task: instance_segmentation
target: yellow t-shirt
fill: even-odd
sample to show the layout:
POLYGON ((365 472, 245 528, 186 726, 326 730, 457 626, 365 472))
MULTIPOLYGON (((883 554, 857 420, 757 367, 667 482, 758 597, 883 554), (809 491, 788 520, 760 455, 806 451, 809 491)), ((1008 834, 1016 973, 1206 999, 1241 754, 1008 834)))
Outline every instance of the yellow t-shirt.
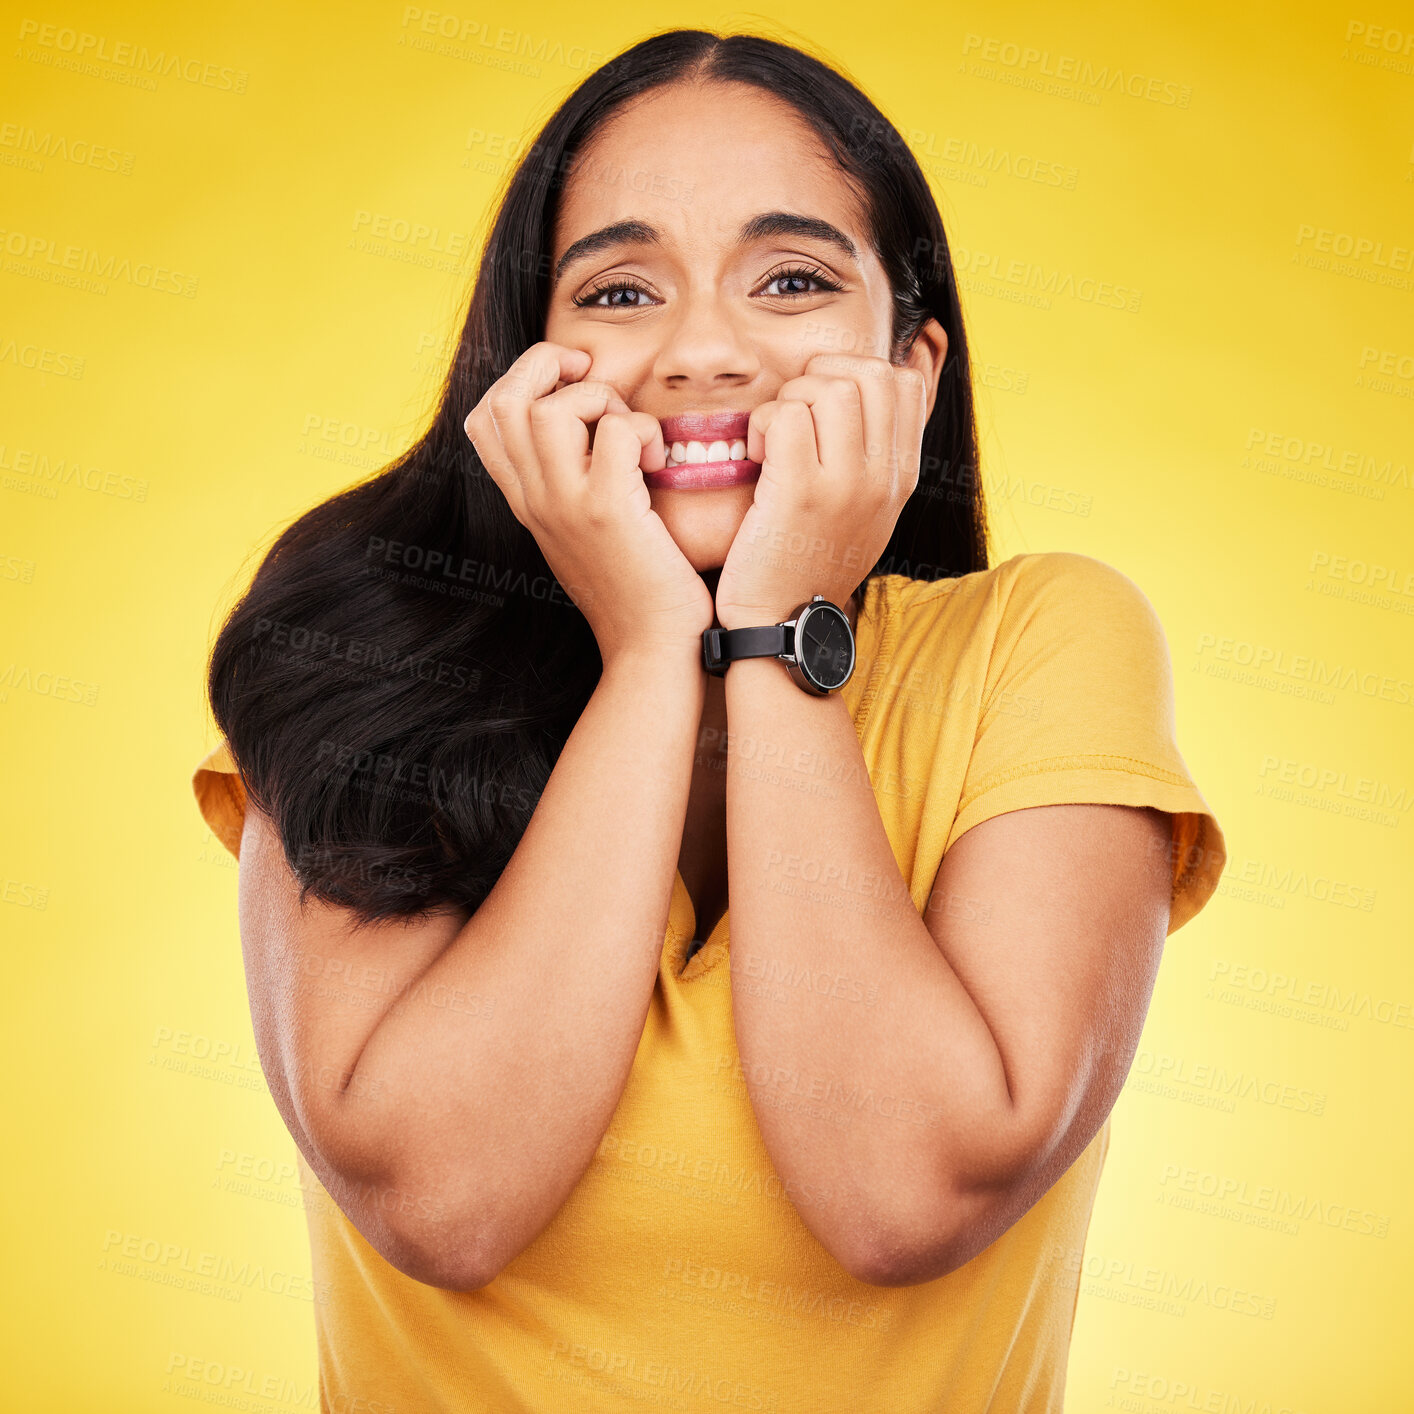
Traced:
MULTIPOLYGON (((627 1084, 593 1162, 547 1228, 482 1291, 450 1292, 407 1278, 380 1256, 331 1200, 301 1157, 315 1281, 328 1295, 315 1305, 323 1408, 385 1414, 536 1410, 619 1411, 635 1402, 681 1410, 744 1409, 791 1414, 1060 1411, 1085 1238, 1109 1136, 1110 1120, 1054 1186, 1002 1236, 956 1272, 912 1287, 880 1288, 852 1279, 800 1221, 764 1148, 739 1068, 732 1021, 728 917, 683 967, 696 928, 690 898, 678 874, 652 1003, 627 1084)), ((1149 601, 1129 578, 1094 558, 1064 551, 1020 554, 988 570, 933 583, 895 574, 869 580, 858 619, 856 671, 843 689, 897 862, 921 915, 944 852, 967 828, 1006 810, 1087 801, 1152 807, 1172 813, 1174 875, 1169 933, 1195 915, 1215 889, 1226 857, 1223 837, 1175 744, 1172 673, 1165 634, 1149 601)), ((192 783, 205 818, 228 849, 238 852, 244 793, 224 743, 202 761, 192 783)))

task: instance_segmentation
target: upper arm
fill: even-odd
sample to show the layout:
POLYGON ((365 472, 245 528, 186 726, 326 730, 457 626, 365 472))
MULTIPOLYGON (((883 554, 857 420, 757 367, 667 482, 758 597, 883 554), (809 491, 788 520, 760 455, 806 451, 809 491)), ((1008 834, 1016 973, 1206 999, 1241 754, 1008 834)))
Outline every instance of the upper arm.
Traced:
POLYGON ((995 1041, 1011 1096, 1010 1113, 975 1157, 973 1170, 953 1173, 953 1212, 948 1223, 971 1250, 957 1255, 964 1261, 994 1240, 1054 1184, 1096 1135, 1116 1100, 1137 1048, 1168 928, 1170 898, 1169 817, 1158 809, 1102 804, 1061 804, 1009 811, 989 818, 963 834, 943 858, 925 919, 929 932, 973 1000, 995 1041))
POLYGON ((1134 582, 1101 561, 1064 551, 1019 556, 992 575, 989 657, 968 759, 961 765, 937 759, 938 799, 956 803, 934 826, 945 837, 923 921, 989 1029, 1008 1085, 1004 1112, 960 1155, 949 1156, 947 1240, 964 1246, 963 1261, 996 1238, 1058 1180, 1096 1135, 1116 1101, 1138 1045, 1166 936, 1195 914, 1216 888, 1226 856, 1223 838, 1176 745, 1173 679, 1166 638, 1157 613, 1134 582))
POLYGON ((466 919, 465 912, 449 912, 418 922, 391 921, 355 931, 353 911, 310 898, 301 910, 298 883, 290 867, 274 822, 252 803, 246 806, 239 851, 239 923, 248 994, 258 1053, 273 1098, 290 1133, 313 1170, 371 1243, 386 1255, 398 1249, 397 1239, 386 1227, 385 1207, 359 1199, 369 1181, 387 1179, 388 1146, 362 1127, 377 1097, 378 1079, 361 1076, 356 1064, 367 1042, 402 993, 453 941, 466 919))

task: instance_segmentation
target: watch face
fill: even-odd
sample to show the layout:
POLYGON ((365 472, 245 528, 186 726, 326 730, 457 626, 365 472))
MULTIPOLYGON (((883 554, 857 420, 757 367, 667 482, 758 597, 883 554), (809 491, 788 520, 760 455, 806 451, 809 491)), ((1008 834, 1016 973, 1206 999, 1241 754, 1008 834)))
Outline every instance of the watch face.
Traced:
POLYGON ((810 606, 797 622, 795 656, 805 674, 823 689, 832 691, 842 686, 849 679, 854 663, 854 642, 847 618, 842 610, 832 604, 823 603, 810 606))

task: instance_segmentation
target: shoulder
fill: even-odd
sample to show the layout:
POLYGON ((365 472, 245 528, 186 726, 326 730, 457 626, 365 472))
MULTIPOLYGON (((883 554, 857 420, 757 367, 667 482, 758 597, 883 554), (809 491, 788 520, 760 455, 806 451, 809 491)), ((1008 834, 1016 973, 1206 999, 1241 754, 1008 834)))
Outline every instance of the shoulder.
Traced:
POLYGON ((987 569, 933 582, 894 575, 890 596, 905 636, 923 640, 966 633, 978 647, 985 643, 991 651, 1008 649, 1022 637, 1111 638, 1133 643, 1137 639, 1152 644, 1163 642, 1163 628, 1153 605, 1133 579, 1105 561, 1077 552, 1055 550, 1017 554, 987 569))
POLYGON ((1161 727, 1172 713, 1173 671, 1168 643, 1157 612, 1139 586, 1125 573, 1094 557, 1066 550, 1020 554, 987 569, 940 582, 903 581, 894 592, 896 613, 888 647, 892 677, 943 697, 955 712, 965 702, 975 707, 980 728, 998 712, 1090 717, 1108 713, 1153 715, 1161 727))
POLYGON ((1017 554, 987 570, 959 578, 955 584, 966 595, 991 599, 999 612, 1011 615, 1039 608, 1092 608, 1106 606, 1154 611, 1135 581, 1107 562, 1079 552, 1054 550, 1017 554))
POLYGON ((1062 589, 1081 594, 1132 596, 1143 600, 1143 593, 1131 578, 1103 560, 1075 551, 1052 550, 1019 553, 988 568, 961 575, 933 580, 917 579, 901 574, 881 576, 900 608, 909 609, 944 603, 990 599, 1000 604, 1062 589))
POLYGON ((1069 551, 1046 551, 1018 554, 996 567, 998 591, 1012 597, 1024 598, 1051 594, 1064 593, 1106 601, 1129 600, 1147 605, 1148 601, 1135 581, 1118 569, 1104 561, 1082 553, 1069 551))
POLYGON ((1164 643, 1163 629, 1155 608, 1133 579, 1104 561, 1076 552, 1052 551, 1017 556, 998 567, 999 638, 1044 630, 1096 648, 1154 649, 1164 643))

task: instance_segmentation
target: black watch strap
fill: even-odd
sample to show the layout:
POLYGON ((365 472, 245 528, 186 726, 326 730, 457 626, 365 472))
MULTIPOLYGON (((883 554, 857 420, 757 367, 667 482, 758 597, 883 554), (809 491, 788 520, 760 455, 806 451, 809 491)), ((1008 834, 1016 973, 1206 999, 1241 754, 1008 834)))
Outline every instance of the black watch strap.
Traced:
POLYGON ((781 624, 764 626, 745 627, 732 630, 717 628, 705 630, 703 637, 703 652, 706 671, 717 676, 723 676, 730 662, 757 657, 778 657, 793 651, 794 628, 781 624))

